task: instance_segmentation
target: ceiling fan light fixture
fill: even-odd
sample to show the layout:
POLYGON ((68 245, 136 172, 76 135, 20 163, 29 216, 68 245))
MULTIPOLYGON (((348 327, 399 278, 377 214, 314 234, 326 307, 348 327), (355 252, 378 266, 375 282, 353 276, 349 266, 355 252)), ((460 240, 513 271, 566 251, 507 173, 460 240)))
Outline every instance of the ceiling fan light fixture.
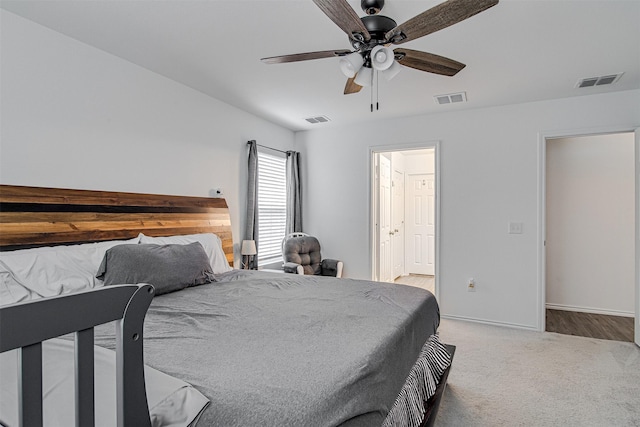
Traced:
POLYGON ((354 81, 358 86, 368 87, 372 86, 373 71, 372 68, 362 67, 356 76, 354 81))
POLYGON ((358 72, 362 67, 364 63, 364 59, 360 53, 355 52, 345 56, 340 59, 339 62, 340 69, 345 76, 349 78, 353 78, 358 72))
POLYGON ((374 15, 380 12, 381 10, 384 6, 384 0, 361 0, 361 7, 364 12, 368 15, 374 15))
POLYGON ((382 70, 382 75, 384 76, 387 81, 389 81, 395 77, 401 70, 401 66, 398 62, 394 60, 390 66, 390 67, 383 71, 382 70))
POLYGON ((382 71, 386 70, 391 67, 394 61, 394 53, 392 49, 385 47, 381 45, 376 45, 371 51, 370 57, 372 66, 378 71, 382 71))

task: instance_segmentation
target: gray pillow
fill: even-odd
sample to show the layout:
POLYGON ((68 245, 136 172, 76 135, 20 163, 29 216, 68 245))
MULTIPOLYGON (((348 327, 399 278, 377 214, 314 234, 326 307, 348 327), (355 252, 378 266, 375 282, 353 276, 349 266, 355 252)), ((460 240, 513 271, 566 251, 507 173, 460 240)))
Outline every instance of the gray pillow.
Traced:
POLYGON ((177 291, 190 286, 194 286, 212 282, 214 277, 210 263, 202 245, 198 242, 184 245, 175 244, 165 245, 145 244, 131 245, 119 245, 107 250, 98 271, 96 278, 103 280, 105 285, 148 283, 154 286, 156 295, 177 291))

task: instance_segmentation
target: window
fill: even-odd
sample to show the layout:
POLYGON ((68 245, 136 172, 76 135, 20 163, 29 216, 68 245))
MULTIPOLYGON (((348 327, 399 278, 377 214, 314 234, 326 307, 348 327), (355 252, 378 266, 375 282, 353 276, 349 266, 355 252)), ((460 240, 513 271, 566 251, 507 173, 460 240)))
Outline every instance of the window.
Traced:
POLYGON ((258 243, 259 247, 258 260, 258 266, 277 262, 282 260, 282 241, 285 236, 286 210, 286 158, 282 155, 267 153, 261 150, 258 153, 258 243))

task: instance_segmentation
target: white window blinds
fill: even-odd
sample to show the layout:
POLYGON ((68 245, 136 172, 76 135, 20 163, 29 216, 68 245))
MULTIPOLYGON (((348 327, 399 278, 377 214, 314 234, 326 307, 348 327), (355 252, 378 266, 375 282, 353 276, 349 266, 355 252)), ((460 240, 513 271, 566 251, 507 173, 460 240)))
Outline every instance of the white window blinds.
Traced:
POLYGON ((273 154, 258 150, 258 246, 258 266, 282 261, 282 252, 281 245, 285 234, 286 212, 286 158, 282 155, 273 154))

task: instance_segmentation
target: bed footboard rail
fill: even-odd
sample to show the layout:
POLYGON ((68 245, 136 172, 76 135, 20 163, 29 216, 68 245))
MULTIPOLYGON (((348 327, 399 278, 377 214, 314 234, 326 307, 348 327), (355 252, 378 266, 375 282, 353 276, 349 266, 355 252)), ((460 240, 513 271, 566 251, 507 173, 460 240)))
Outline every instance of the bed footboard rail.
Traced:
POLYGON ((42 385, 42 341, 75 332, 75 396, 76 426, 95 426, 94 371, 94 327, 101 324, 116 321, 116 366, 117 414, 118 426, 151 426, 145 386, 143 352, 143 321, 154 294, 154 287, 146 285, 124 285, 103 287, 85 292, 41 299, 0 307, 0 353, 19 348, 19 426, 43 426, 42 385))

